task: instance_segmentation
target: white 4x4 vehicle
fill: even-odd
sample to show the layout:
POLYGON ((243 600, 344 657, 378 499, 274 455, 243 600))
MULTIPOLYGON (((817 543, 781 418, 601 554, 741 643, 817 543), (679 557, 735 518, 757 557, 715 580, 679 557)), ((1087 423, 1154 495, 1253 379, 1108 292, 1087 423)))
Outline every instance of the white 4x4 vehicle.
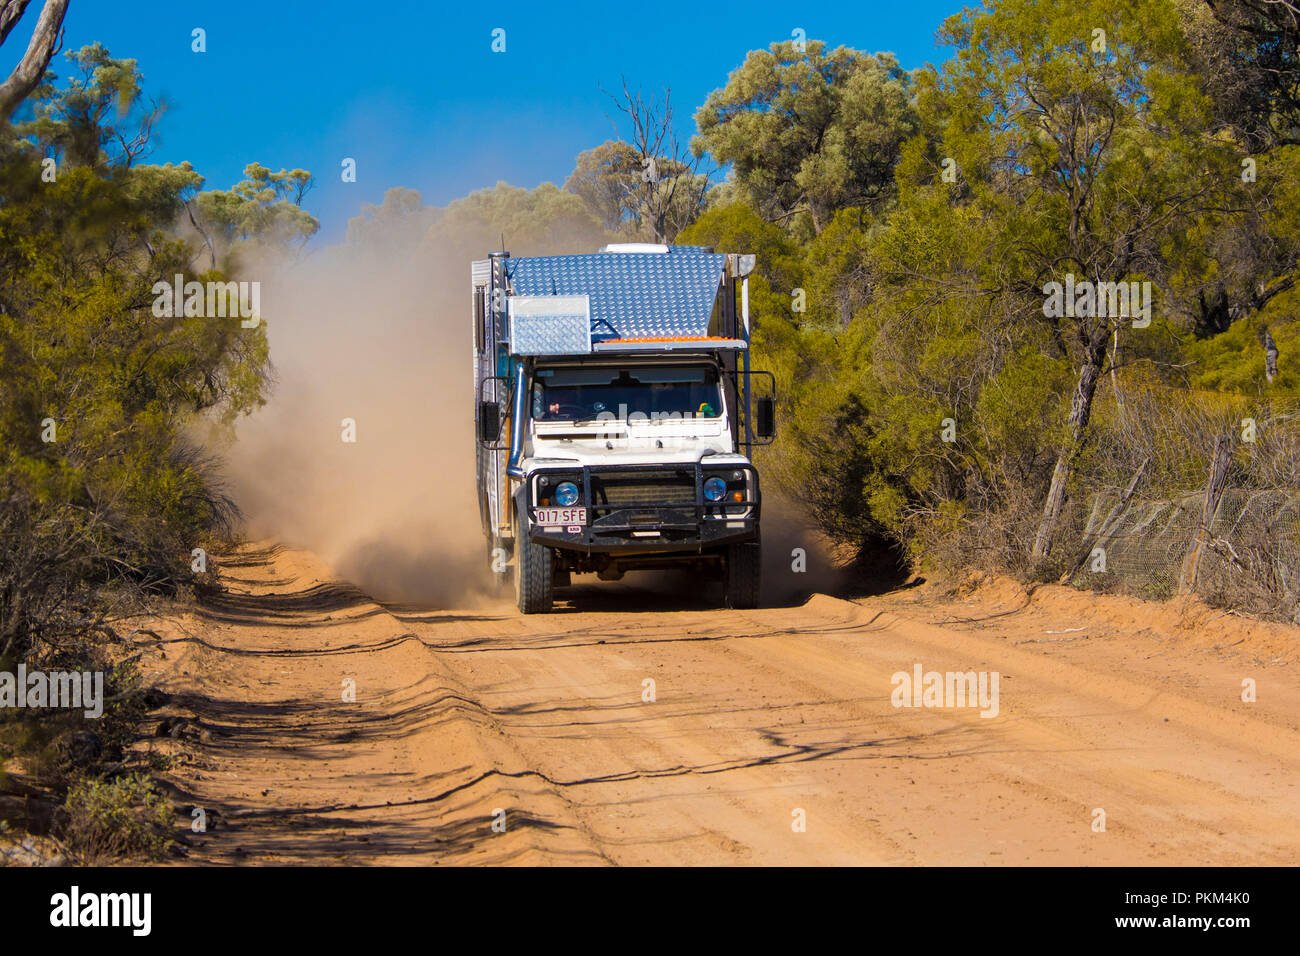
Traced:
POLYGON ((773 438, 774 400, 770 393, 771 375, 748 370, 747 278, 753 258, 715 254, 692 247, 638 247, 638 251, 528 260, 498 254, 475 266, 475 359, 480 510, 494 571, 513 575, 518 606, 525 614, 551 610, 555 588, 568 586, 574 573, 594 573, 603 580, 616 580, 629 570, 690 566, 722 577, 725 602, 732 607, 756 607, 760 590, 759 482, 749 449, 773 438), (754 382, 767 383, 769 395, 752 397, 754 382))

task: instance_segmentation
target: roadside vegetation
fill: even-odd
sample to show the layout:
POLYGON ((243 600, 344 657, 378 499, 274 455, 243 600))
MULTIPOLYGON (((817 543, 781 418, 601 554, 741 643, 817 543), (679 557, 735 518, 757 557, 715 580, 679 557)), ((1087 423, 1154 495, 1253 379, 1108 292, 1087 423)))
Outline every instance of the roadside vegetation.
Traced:
MULTIPOLYGON (((264 327, 158 306, 157 282, 247 280, 251 251, 263 262, 268 248, 291 254, 317 227, 298 205, 311 177, 301 169, 276 173, 252 163, 246 181, 227 191, 203 191, 203 177, 188 164, 149 165, 151 134, 164 109, 148 100, 136 62, 115 57, 97 43, 50 61, 53 41, 34 45, 0 94, 0 487, 0 671, 103 673, 104 716, 87 720, 79 710, 0 708, 0 816, 61 836, 73 858, 99 858, 118 850, 159 852, 164 843, 139 835, 109 838, 127 807, 147 798, 138 826, 157 828, 161 820, 157 795, 150 796, 145 757, 131 751, 149 696, 136 675, 128 620, 157 598, 182 598, 208 583, 204 549, 231 532, 238 509, 223 493, 213 460, 196 437, 256 408, 265 400, 270 369, 264 327)), ((34 27, 40 40, 48 9, 34 27)), ((16 23, 5 15, 2 38, 16 23)))

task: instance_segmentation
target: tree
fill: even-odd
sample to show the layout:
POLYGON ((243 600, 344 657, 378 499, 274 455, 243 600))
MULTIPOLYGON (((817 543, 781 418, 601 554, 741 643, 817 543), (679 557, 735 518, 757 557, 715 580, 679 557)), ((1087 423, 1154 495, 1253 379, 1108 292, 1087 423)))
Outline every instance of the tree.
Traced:
POLYGON ((132 172, 104 179, 85 167, 67 170, 54 182, 41 182, 40 167, 21 155, 10 155, 0 169, 6 192, 0 218, 0 350, 5 371, 0 387, 0 526, 23 542, 21 548, 0 547, 0 653, 22 653, 34 640, 75 639, 98 616, 101 597, 125 585, 164 590, 190 579, 189 550, 232 516, 202 455, 185 439, 185 429, 200 417, 229 421, 261 403, 268 359, 264 327, 242 328, 239 317, 216 319, 156 309, 155 282, 178 273, 194 273, 188 247, 164 236, 153 193, 128 186, 132 172))
POLYGON ((813 233, 820 233, 838 209, 855 206, 879 209, 893 193, 893 173, 903 143, 916 132, 916 118, 910 103, 908 76, 890 54, 871 55, 843 47, 827 52, 823 42, 809 40, 805 50, 789 41, 773 44, 769 51, 752 51, 722 89, 714 91, 695 115, 699 133, 692 145, 697 154, 708 152, 718 163, 731 164, 733 178, 748 200, 765 218, 786 224, 807 215, 813 233))
POLYGON ((207 191, 198 194, 190 210, 191 222, 208 246, 212 268, 216 267, 220 257, 234 251, 252 253, 258 250, 278 254, 296 254, 319 228, 319 222, 302 207, 303 198, 313 185, 312 174, 302 169, 273 171, 255 161, 244 168, 246 178, 228 190, 207 191))
MULTIPOLYGON (((71 654, 88 650, 115 599, 145 590, 169 590, 194 579, 190 550, 213 533, 228 529, 235 508, 222 493, 206 456, 186 438, 194 424, 228 423, 262 404, 270 370, 264 325, 242 326, 240 316, 187 315, 188 310, 160 306, 156 285, 180 275, 225 283, 225 273, 196 266, 195 247, 175 234, 177 222, 204 182, 190 164, 151 166, 137 162, 148 150, 155 108, 144 106, 136 65, 93 45, 72 55, 80 70, 63 85, 48 72, 31 89, 32 120, 0 128, 0 433, 0 660, 13 661, 41 651, 71 654), (61 160, 53 177, 41 154, 61 160), (121 132, 135 117, 147 118, 130 133, 121 132)), ((237 195, 241 202, 263 205, 301 198, 310 175, 265 173, 237 195)), ((0 3, 0 33, 12 29, 15 5, 0 3)))
POLYGON ((580 197, 606 230, 614 234, 631 227, 634 235, 641 231, 643 211, 637 199, 642 171, 641 156, 632 145, 621 140, 610 140, 593 149, 579 153, 573 171, 564 184, 564 190, 580 197))
POLYGON ((546 182, 531 191, 499 182, 495 187, 476 191, 449 204, 426 235, 426 241, 441 250, 459 250, 465 260, 483 257, 487 251, 499 249, 504 238, 505 249, 516 255, 542 255, 592 251, 611 239, 579 197, 546 182))
MULTIPOLYGON (((1124 360, 1167 360, 1171 338, 1158 331, 1181 317, 1169 314, 1172 296, 1157 298, 1152 330, 1136 331, 1130 316, 1083 303, 1071 316, 1047 308, 1048 285, 1073 276, 1081 284, 1151 280, 1163 295, 1178 281, 1196 281, 1195 270, 1178 270, 1202 254, 1205 237, 1248 198, 1241 190, 1239 155, 1230 141, 1214 135, 1209 103, 1188 67, 1181 32, 1165 0, 1094 0, 1062 9, 1024 0, 999 0, 948 19, 939 35, 957 49, 953 61, 921 77, 918 102, 934 145, 910 143, 898 175, 905 187, 899 209, 873 252, 877 306, 888 329, 875 337, 877 354, 906 381, 920 364, 905 344, 928 323, 942 331, 954 372, 937 372, 956 387, 934 409, 960 420, 959 408, 972 410, 1005 364, 1028 346, 1051 360, 1066 360, 1076 373, 1062 427, 1046 433, 1055 458, 1033 539, 1032 560, 1043 561, 1051 550, 1073 470, 1086 446, 1095 395, 1105 374, 1124 360), (951 159, 959 181, 947 183, 932 164, 935 156, 951 159), (916 333, 902 322, 924 323, 916 333)), ((982 475, 987 466, 952 458, 973 451, 958 444, 944 452, 959 475, 982 475)))
POLYGON ((1214 104, 1216 122, 1241 148, 1250 172, 1252 201, 1211 237, 1201 270, 1216 278, 1209 288, 1198 291, 1199 314, 1194 330, 1198 338, 1217 337, 1218 341, 1196 344, 1197 380, 1223 382, 1226 388, 1277 391, 1292 379, 1275 371, 1280 349, 1289 350, 1290 331, 1281 327, 1275 341, 1269 323, 1290 324, 1294 313, 1271 307, 1276 298, 1292 291, 1300 275, 1300 240, 1292 211, 1300 191, 1300 6, 1293 0, 1183 0, 1180 9, 1194 59, 1214 104))
POLYGON ((612 141, 578 157, 578 165, 566 186, 589 201, 605 227, 624 230, 659 243, 672 242, 678 233, 696 219, 705 206, 712 173, 699 171, 703 160, 677 138, 670 89, 659 96, 630 91, 624 79, 620 95, 608 94, 630 127, 630 139, 612 141))
POLYGON ((1251 150, 1263 151, 1279 145, 1300 145, 1300 3, 1295 0, 1184 0, 1181 9, 1192 48, 1199 61, 1208 91, 1214 98, 1219 121, 1251 150))
POLYGON ((380 205, 363 203, 360 215, 349 219, 347 230, 347 241, 353 248, 390 256, 417 248, 424 233, 436 223, 441 211, 424 205, 419 191, 403 187, 392 187, 386 191, 380 205))
MULTIPOLYGON (((36 23, 27 49, 7 79, 0 83, 0 126, 4 126, 18 107, 42 80, 49 62, 61 43, 63 22, 68 6, 68 0, 46 0, 36 23)), ((30 0, 0 0, 0 46, 4 43, 28 6, 30 0)))
POLYGON ((73 75, 61 86, 53 73, 47 73, 29 97, 35 118, 18 125, 18 135, 32 138, 47 156, 58 158, 60 166, 129 167, 147 154, 154 125, 165 110, 165 104, 148 101, 143 94, 143 78, 134 59, 115 59, 101 43, 95 43, 64 54, 73 66, 73 75))

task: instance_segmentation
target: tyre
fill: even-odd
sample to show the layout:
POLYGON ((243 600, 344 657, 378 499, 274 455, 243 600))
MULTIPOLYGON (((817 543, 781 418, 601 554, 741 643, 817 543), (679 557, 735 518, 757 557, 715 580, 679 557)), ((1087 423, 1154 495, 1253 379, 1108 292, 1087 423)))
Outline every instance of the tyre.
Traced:
POLYGON ((516 604, 523 614, 546 613, 552 610, 554 579, 554 562, 550 550, 528 540, 528 525, 526 516, 516 512, 516 528, 514 573, 516 604))
POLYGON ((761 581, 761 549, 759 541, 728 545, 724 582, 724 594, 726 607, 736 609, 752 609, 758 606, 761 581))

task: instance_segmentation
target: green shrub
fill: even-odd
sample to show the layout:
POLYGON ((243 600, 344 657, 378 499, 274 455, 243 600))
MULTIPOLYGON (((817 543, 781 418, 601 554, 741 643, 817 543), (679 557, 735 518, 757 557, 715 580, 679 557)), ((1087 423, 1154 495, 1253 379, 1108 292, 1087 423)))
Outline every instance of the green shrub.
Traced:
POLYGON ((112 780, 84 779, 70 789, 65 804, 67 816, 62 836, 68 847, 86 863, 97 863, 125 857, 146 857, 153 860, 160 860, 172 843, 169 834, 173 824, 171 811, 166 799, 153 788, 147 776, 139 773, 112 780))

